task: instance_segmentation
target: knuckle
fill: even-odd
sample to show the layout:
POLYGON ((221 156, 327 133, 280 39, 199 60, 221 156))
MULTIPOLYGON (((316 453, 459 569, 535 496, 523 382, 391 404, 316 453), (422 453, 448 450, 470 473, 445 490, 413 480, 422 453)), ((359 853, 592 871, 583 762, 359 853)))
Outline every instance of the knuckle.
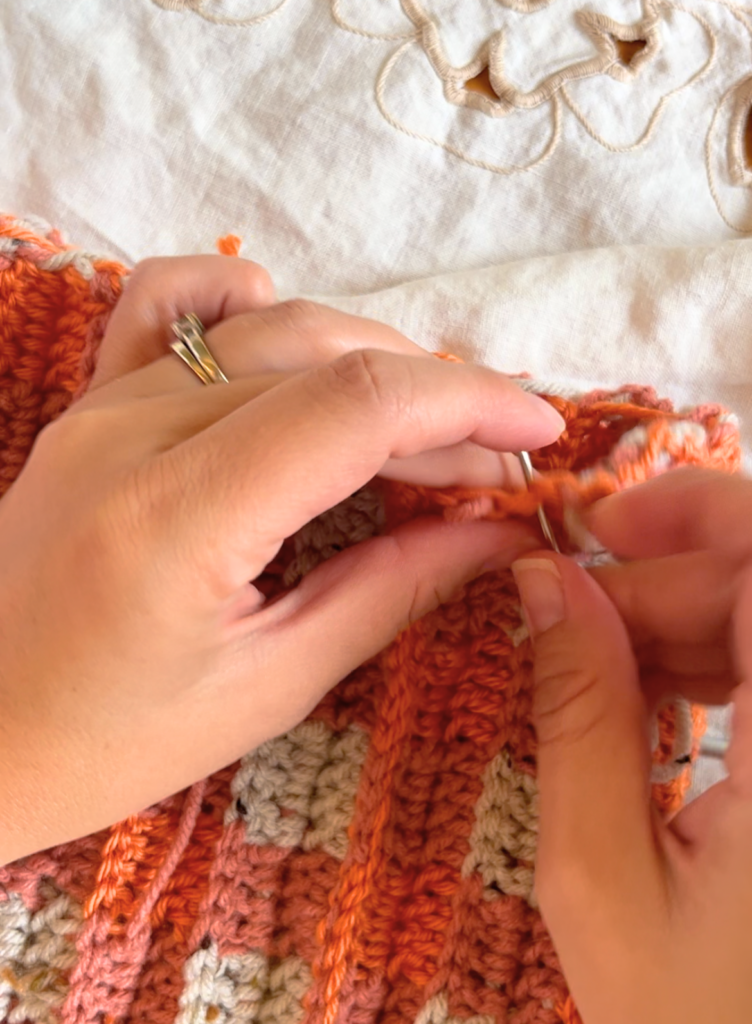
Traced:
POLYGON ((448 590, 444 592, 440 587, 432 583, 427 584, 416 578, 413 582, 411 599, 407 617, 407 624, 411 625, 449 600, 454 592, 448 590))
POLYGON ((327 328, 326 308, 310 300, 298 298, 293 298, 282 302, 274 306, 271 312, 279 325, 298 334, 307 334, 313 331, 320 331, 327 328))
MULTIPOLYGON (((129 308, 138 307, 149 309, 153 306, 156 297, 169 293, 172 286, 171 279, 174 275, 176 269, 175 265, 180 263, 180 258, 170 257, 149 257, 139 262, 133 269, 127 279, 121 303, 129 308)), ((114 313, 117 317, 118 308, 114 313)))
POLYGON ((372 409, 376 408, 391 420, 399 417, 402 410, 402 390, 395 360, 387 353, 372 349, 356 349, 339 356, 326 367, 329 385, 334 391, 342 394, 349 400, 372 409))
POLYGON ((456 596, 458 588, 450 581, 436 581, 425 578, 418 570, 410 554, 409 545, 406 545, 400 532, 378 537, 378 543, 372 549, 378 558, 377 569, 379 573, 398 573, 401 581, 400 595, 401 599, 398 609, 399 628, 409 627, 427 614, 456 596))
POLYGON ((575 744, 597 728, 607 711, 602 696, 600 673, 592 667, 562 667, 548 663, 544 657, 536 666, 536 684, 534 702, 534 718, 540 742, 548 745, 575 744))
POLYGON ((138 262, 129 275, 127 287, 127 291, 154 290, 166 277, 173 278, 186 269, 196 269, 200 266, 205 268, 214 260, 218 274, 222 268, 221 260, 231 260, 231 268, 228 272, 234 282, 246 292, 252 303, 264 306, 270 305, 274 300, 274 286, 270 275, 266 269, 253 261, 241 260, 235 257, 208 256, 192 257, 172 257, 159 256, 146 258, 138 262))
POLYGON ((239 265, 241 274, 243 278, 243 287, 248 295, 249 299, 254 305, 265 306, 271 305, 274 301, 275 295, 274 286, 269 272, 259 264, 250 261, 242 260, 239 265))
POLYGON ((165 257, 148 257, 136 264, 129 276, 128 283, 128 289, 147 287, 157 278, 161 276, 175 262, 175 258, 165 257))
POLYGON ((42 428, 36 438, 33 447, 33 460, 30 465, 41 465, 58 476, 64 474, 68 476, 74 472, 77 464, 86 459, 92 438, 92 413, 87 411, 68 412, 42 428))

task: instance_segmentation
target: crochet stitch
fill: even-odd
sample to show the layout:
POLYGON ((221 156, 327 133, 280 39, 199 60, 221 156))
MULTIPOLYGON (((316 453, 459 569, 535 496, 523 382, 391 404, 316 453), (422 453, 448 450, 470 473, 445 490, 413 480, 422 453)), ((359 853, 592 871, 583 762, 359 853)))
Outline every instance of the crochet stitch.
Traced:
MULTIPOLYGON (((578 1019, 536 904, 534 874, 538 821, 534 731, 531 722, 531 654, 511 574, 487 573, 466 586, 462 594, 403 631, 386 650, 345 677, 304 722, 201 783, 98 834, 23 859, 0 870, 0 1020, 23 1022, 191 1024, 574 1024, 578 1019)), ((541 501, 564 545, 568 536, 564 509, 688 462, 737 470, 741 453, 735 421, 714 405, 679 414, 647 388, 631 387, 618 394, 549 398, 567 421, 560 441, 532 457, 542 475, 531 493, 459 488, 441 490, 375 481, 288 539, 257 583, 268 596, 278 593, 342 548, 422 513, 452 518, 532 516, 541 501)), ((21 470, 35 436, 87 385, 108 316, 121 291, 125 268, 66 247, 54 231, 0 217, 0 486, 6 490, 21 470)), ((656 737, 654 799, 666 813, 681 805, 702 729, 702 709, 660 711, 656 737)), ((238 252, 233 236, 223 241, 225 251, 238 252)))

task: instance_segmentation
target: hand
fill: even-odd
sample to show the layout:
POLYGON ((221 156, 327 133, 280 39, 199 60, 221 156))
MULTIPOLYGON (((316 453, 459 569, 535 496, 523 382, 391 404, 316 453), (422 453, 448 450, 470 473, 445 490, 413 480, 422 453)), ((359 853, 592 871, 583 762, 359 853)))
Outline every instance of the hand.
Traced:
POLYGON ((429 516, 347 550, 312 571, 295 590, 267 605, 252 582, 276 555, 284 539, 381 472, 430 484, 473 483, 504 485, 514 461, 498 453, 552 442, 564 426, 555 411, 490 369, 440 362, 387 327, 303 302, 275 305, 271 282, 263 269, 237 259, 210 257, 147 262, 134 272, 111 321, 95 377, 85 398, 41 434, 20 477, 0 503, 0 752, 0 861, 98 830, 192 783, 301 721, 333 684, 388 643, 399 630, 487 568, 504 565, 533 542, 526 526, 489 523, 450 524, 429 516), (207 341, 232 383, 205 388, 173 354, 166 355, 170 321, 192 310, 210 327, 207 341))
POLYGON ((747 1024, 752 1018, 752 572, 752 481, 696 469, 677 471, 594 505, 586 524, 606 547, 628 563, 587 572, 563 557, 542 554, 516 564, 515 572, 534 639, 541 823, 536 885, 544 917, 584 1024, 747 1024), (662 696, 676 693, 708 703, 734 702, 734 733, 727 759, 728 779, 706 792, 667 823, 650 807, 648 712, 662 696))

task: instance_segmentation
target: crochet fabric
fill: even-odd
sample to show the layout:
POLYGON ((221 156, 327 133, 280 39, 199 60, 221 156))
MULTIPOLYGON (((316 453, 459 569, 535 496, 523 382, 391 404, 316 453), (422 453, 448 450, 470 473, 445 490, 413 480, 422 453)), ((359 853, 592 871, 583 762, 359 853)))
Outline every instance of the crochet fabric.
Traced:
MULTIPOLYGON (((578 1019, 536 904, 534 874, 537 828, 536 741, 531 722, 531 655, 510 573, 480 576, 457 598, 403 631, 385 651, 344 678, 305 722, 210 778, 100 834, 37 854, 0 870, 0 1018, 12 1022, 258 1024, 554 1024, 578 1019)), ((735 421, 713 405, 678 416, 648 388, 632 387, 618 395, 598 393, 575 400, 550 397, 568 423, 560 442, 533 456, 544 475, 533 495, 373 484, 289 538, 259 582, 269 595, 295 583, 306 571, 345 546, 426 510, 456 518, 533 513, 539 499, 564 540, 564 501, 586 500, 686 462, 736 469, 740 458, 735 421)), ((121 291, 125 268, 65 247, 55 233, 0 217, 0 484, 4 491, 21 471, 37 431, 62 412, 89 377, 109 314, 121 291)), ((667 811, 680 805, 702 725, 702 713, 676 707, 661 710, 656 746, 655 800, 667 811)))

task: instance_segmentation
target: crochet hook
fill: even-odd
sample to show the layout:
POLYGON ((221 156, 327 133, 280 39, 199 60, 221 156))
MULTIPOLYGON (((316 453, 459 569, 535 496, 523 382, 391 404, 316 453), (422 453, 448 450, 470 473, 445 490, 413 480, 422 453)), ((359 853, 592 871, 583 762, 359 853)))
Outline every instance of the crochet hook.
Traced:
MULTIPOLYGON (((537 514, 541 529, 545 538, 555 552, 560 553, 560 549, 548 519, 541 505, 537 507, 537 514)), ((526 483, 529 488, 534 479, 534 472, 529 453, 525 451, 520 451, 518 456, 526 483)))

